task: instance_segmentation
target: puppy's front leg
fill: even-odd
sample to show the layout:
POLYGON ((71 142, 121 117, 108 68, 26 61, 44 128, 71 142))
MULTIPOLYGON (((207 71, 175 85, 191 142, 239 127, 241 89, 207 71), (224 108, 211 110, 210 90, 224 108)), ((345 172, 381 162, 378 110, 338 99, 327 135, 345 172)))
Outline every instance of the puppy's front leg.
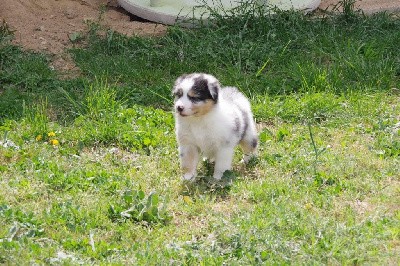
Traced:
POLYGON ((198 162, 199 157, 199 153, 198 148, 192 145, 182 145, 179 147, 179 151, 181 162, 181 167, 184 173, 183 178, 185 180, 189 180, 189 181, 194 179, 196 175, 196 169, 198 162))
POLYGON ((215 166, 214 173, 213 177, 218 180, 220 180, 226 170, 231 170, 232 161, 234 152, 234 147, 228 147, 224 148, 221 148, 217 153, 215 159, 215 166))

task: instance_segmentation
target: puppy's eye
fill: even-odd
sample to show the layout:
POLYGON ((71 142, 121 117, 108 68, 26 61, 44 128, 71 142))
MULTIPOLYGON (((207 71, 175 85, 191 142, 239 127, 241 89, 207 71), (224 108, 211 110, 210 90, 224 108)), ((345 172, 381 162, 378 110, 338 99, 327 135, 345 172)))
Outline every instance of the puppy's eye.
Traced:
POLYGON ((189 100, 195 103, 198 102, 200 102, 202 100, 199 96, 195 95, 196 96, 190 96, 188 95, 189 100))
POLYGON ((176 91, 178 92, 174 92, 174 96, 177 98, 178 98, 182 97, 183 93, 182 91, 176 91))

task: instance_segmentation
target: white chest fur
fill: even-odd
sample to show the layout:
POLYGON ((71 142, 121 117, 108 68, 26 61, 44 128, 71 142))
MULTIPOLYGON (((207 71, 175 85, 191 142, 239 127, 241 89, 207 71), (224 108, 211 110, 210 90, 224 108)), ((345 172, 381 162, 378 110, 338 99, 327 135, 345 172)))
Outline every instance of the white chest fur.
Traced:
POLYGON ((180 144, 194 145, 203 152, 204 155, 208 157, 213 157, 214 153, 222 146, 236 146, 240 140, 240 136, 235 133, 235 117, 232 112, 232 110, 227 110, 226 108, 224 112, 218 108, 217 108, 203 117, 191 117, 187 118, 178 117, 176 121, 176 128, 178 137, 180 144))

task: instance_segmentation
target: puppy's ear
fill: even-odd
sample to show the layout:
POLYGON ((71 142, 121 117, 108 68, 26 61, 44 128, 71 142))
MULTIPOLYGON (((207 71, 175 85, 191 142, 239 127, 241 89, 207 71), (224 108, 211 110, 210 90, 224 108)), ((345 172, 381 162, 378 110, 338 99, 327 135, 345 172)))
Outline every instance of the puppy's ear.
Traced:
POLYGON ((218 97, 220 88, 220 85, 218 81, 213 82, 208 84, 208 88, 210 92, 212 99, 216 102, 218 101, 218 97))

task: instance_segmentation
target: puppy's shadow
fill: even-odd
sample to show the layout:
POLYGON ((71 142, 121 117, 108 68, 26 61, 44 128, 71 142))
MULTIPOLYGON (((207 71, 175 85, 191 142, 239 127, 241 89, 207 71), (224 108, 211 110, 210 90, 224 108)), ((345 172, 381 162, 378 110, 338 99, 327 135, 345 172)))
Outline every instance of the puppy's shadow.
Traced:
POLYGON ((184 196, 188 196, 195 197, 201 195, 207 194, 212 195, 222 200, 226 198, 228 195, 233 183, 243 180, 237 177, 241 175, 240 173, 244 173, 249 178, 256 178, 254 171, 257 167, 260 161, 257 157, 252 157, 250 161, 245 164, 241 164, 241 166, 232 171, 233 170, 229 170, 225 171, 221 180, 217 180, 213 178, 214 163, 207 160, 204 160, 199 170, 199 173, 195 179, 191 181, 182 181, 180 189, 180 194, 184 196))
POLYGON ((214 179, 212 175, 213 175, 214 164, 208 161, 204 161, 202 166, 199 170, 199 173, 195 179, 191 181, 183 181, 181 185, 180 194, 186 196, 193 196, 205 194, 210 194, 218 198, 222 199, 226 197, 231 189, 232 183, 236 180, 237 174, 233 171, 228 170, 224 172, 223 177, 219 180, 214 179))

